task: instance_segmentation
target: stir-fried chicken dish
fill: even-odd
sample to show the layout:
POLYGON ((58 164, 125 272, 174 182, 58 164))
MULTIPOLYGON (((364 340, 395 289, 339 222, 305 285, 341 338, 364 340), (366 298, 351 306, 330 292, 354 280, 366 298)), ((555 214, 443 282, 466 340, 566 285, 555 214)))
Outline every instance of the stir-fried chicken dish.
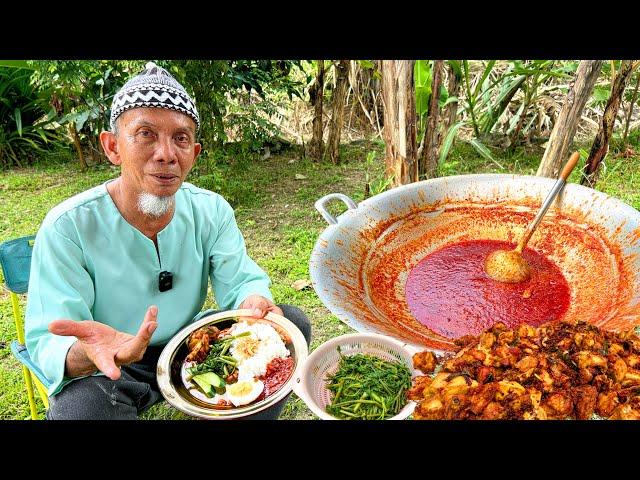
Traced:
POLYGON ((214 326, 206 326, 191 333, 188 339, 187 344, 189 351, 186 361, 193 361, 200 363, 206 359, 210 350, 210 346, 218 337, 220 333, 220 330, 214 326))
POLYGON ((633 332, 613 333, 584 322, 573 323, 553 322, 536 328, 525 324, 511 331, 502 323, 498 323, 478 336, 466 336, 455 341, 460 349, 453 357, 439 359, 430 351, 414 354, 414 366, 426 374, 432 374, 438 362, 442 364, 437 374, 416 377, 408 394, 410 399, 418 401, 413 418, 420 419, 589 419, 595 415, 610 419, 640 419, 640 337, 633 332))

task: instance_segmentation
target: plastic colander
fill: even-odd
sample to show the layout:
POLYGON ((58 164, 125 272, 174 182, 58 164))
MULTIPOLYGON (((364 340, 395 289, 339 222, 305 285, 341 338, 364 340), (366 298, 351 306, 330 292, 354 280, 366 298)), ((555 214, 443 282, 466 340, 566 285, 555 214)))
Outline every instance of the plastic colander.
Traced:
MULTIPOLYGON (((307 359, 294 383, 293 390, 302 399, 312 412, 321 419, 332 420, 338 419, 326 412, 326 406, 331 402, 332 394, 326 387, 328 381, 327 376, 335 373, 338 369, 341 355, 368 354, 387 361, 400 361, 408 367, 414 377, 419 374, 413 367, 412 355, 419 350, 395 339, 383 335, 370 333, 357 333, 339 336, 326 342, 313 351, 307 359)), ((415 402, 409 401, 397 415, 389 418, 389 420, 397 420, 404 419, 411 415, 415 407, 415 402)))

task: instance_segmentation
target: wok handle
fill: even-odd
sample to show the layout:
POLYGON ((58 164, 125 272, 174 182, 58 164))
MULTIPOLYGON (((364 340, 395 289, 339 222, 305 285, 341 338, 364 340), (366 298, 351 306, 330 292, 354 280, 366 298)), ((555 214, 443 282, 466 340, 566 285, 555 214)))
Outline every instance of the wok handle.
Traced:
POLYGON ((321 198, 314 203, 315 207, 323 217, 330 225, 339 223, 337 219, 327 211, 325 205, 331 200, 335 199, 340 200, 350 209, 356 209, 357 207, 356 203, 352 199, 346 195, 339 193, 331 193, 321 198))

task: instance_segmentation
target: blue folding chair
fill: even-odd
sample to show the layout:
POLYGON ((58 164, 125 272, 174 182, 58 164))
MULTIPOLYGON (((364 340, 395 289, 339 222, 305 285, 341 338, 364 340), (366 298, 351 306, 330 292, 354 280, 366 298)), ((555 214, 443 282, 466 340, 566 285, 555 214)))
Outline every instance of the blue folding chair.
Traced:
POLYGON ((34 385, 47 410, 49 405, 47 393, 50 383, 38 367, 31 359, 25 345, 24 323, 19 304, 19 295, 27 292, 29 279, 31 258, 35 236, 27 236, 0 243, 0 263, 4 276, 6 287, 10 294, 18 340, 11 343, 11 351, 22 366, 32 419, 37 419, 34 391, 34 385))

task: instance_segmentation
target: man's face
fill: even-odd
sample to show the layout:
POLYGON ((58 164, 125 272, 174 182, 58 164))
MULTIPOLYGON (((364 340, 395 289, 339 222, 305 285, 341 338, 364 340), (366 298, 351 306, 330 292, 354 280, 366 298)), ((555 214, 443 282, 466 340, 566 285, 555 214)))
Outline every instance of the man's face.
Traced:
POLYGON ((202 146, 195 142, 195 122, 188 116, 179 112, 163 108, 134 108, 123 113, 118 120, 118 134, 115 138, 116 144, 115 154, 108 156, 114 164, 121 165, 122 180, 126 189, 135 194, 146 192, 162 197, 175 194, 194 164, 202 146))

